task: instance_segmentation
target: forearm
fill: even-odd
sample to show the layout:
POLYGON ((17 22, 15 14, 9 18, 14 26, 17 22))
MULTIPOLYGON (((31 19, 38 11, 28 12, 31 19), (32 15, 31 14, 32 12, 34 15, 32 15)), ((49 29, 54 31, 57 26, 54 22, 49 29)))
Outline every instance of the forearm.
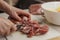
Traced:
POLYGON ((6 12, 8 12, 12 10, 11 6, 9 4, 2 0, 0 0, 0 9, 6 12))

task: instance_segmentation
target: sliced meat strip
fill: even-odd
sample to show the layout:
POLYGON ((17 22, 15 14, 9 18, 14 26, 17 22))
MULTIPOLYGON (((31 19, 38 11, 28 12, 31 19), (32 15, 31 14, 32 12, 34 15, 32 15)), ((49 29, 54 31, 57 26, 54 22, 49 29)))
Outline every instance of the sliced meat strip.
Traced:
POLYGON ((25 24, 25 25, 21 31, 26 34, 27 34, 28 37, 30 37, 38 35, 42 35, 48 32, 48 26, 45 25, 41 26, 38 22, 34 21, 29 20, 31 21, 27 21, 25 20, 23 24, 25 24))

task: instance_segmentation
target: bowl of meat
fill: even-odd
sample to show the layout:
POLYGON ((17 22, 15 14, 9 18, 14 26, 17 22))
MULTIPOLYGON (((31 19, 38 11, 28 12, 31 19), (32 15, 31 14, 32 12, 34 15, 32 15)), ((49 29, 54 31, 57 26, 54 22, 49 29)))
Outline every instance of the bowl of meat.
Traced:
POLYGON ((48 2, 44 3, 41 5, 42 9, 44 12, 45 17, 47 20, 49 22, 56 25, 60 25, 60 1, 55 1, 51 2, 48 2))

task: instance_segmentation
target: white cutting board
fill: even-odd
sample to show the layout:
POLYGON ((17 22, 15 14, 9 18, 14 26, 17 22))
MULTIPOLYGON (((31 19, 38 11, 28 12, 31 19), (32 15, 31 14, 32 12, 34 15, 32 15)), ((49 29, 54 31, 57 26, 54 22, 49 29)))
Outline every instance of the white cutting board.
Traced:
MULTIPOLYGON (((28 38, 27 35, 23 34, 19 33, 21 32, 16 32, 9 36, 8 37, 9 40, 45 40, 55 37, 60 36, 60 33, 58 32, 54 29, 52 29, 49 25, 49 30, 45 35, 35 36, 31 37, 33 38, 28 38)), ((43 17, 39 15, 38 16, 36 15, 31 15, 32 19, 33 20, 37 20, 38 22, 39 19, 43 19, 43 17)))
POLYGON ((31 37, 33 38, 29 38, 24 34, 19 33, 21 32, 16 32, 6 38, 8 38, 8 40, 46 40, 51 38, 56 37, 60 35, 60 33, 53 29, 49 27, 49 31, 44 35, 36 36, 31 37))

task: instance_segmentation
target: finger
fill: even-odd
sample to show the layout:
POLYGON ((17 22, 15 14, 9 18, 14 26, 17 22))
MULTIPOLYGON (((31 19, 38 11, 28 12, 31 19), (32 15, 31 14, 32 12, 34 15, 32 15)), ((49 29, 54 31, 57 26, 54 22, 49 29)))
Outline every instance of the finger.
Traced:
POLYGON ((1 26, 0 29, 0 35, 4 36, 2 35, 4 35, 4 30, 1 26))
POLYGON ((14 15, 12 15, 13 18, 19 21, 21 21, 21 19, 17 14, 16 12, 14 15))
POLYGON ((25 12, 21 14, 25 16, 28 18, 30 18, 30 14, 25 12))
POLYGON ((12 28, 16 28, 13 30, 17 30, 16 25, 9 20, 8 21, 12 23, 10 24, 14 27, 12 28))
POLYGON ((13 28, 13 26, 12 25, 14 25, 11 21, 6 19, 6 21, 4 20, 4 22, 7 28, 7 27, 9 32, 7 32, 7 35, 11 33, 11 31, 15 31, 16 30, 16 27, 13 28), (12 28, 13 28, 13 29, 12 28))
POLYGON ((30 21, 31 17, 30 14, 25 13, 27 14, 23 15, 26 16, 30 21))
POLYGON ((4 31, 4 35, 6 35, 7 29, 5 25, 3 24, 2 28, 4 31))
POLYGON ((20 14, 17 15, 23 15, 27 17, 28 18, 30 18, 30 13, 29 12, 25 12, 23 9, 21 12, 17 12, 20 14))
POLYGON ((10 33, 10 29, 6 26, 3 28, 5 31, 4 35, 9 35, 10 33))
POLYGON ((15 24, 17 23, 15 22, 19 22, 17 20, 13 19, 10 17, 9 16, 9 20, 15 24))
POLYGON ((17 28, 14 23, 12 23, 9 19, 8 21, 11 25, 11 31, 16 31, 17 29, 17 28))
POLYGON ((3 20, 1 21, 0 22, 0 33, 1 31, 2 35, 5 35, 6 30, 5 29, 6 26, 4 24, 4 20, 3 20))
POLYGON ((38 13, 36 12, 32 12, 33 15, 36 15, 38 13))
POLYGON ((19 15, 24 15, 28 17, 30 16, 30 13, 23 10, 16 12, 20 14, 17 15, 21 14, 19 15))
POLYGON ((8 27, 8 32, 7 30, 6 35, 9 35, 10 33, 10 29, 8 27))
POLYGON ((7 27, 5 23, 1 25, 4 25, 3 29, 5 30, 4 36, 5 35, 9 35, 10 33, 10 28, 8 28, 8 25, 7 27))
POLYGON ((15 32, 17 28, 15 26, 17 25, 12 25, 11 28, 11 32, 15 32))
POLYGON ((29 19, 32 19, 30 17, 30 13, 20 9, 16 9, 18 10, 17 13, 19 16, 25 15, 23 16, 25 16, 29 19))
POLYGON ((11 28, 11 25, 8 21, 8 19, 6 19, 5 18, 4 23, 6 26, 6 27, 11 28))

